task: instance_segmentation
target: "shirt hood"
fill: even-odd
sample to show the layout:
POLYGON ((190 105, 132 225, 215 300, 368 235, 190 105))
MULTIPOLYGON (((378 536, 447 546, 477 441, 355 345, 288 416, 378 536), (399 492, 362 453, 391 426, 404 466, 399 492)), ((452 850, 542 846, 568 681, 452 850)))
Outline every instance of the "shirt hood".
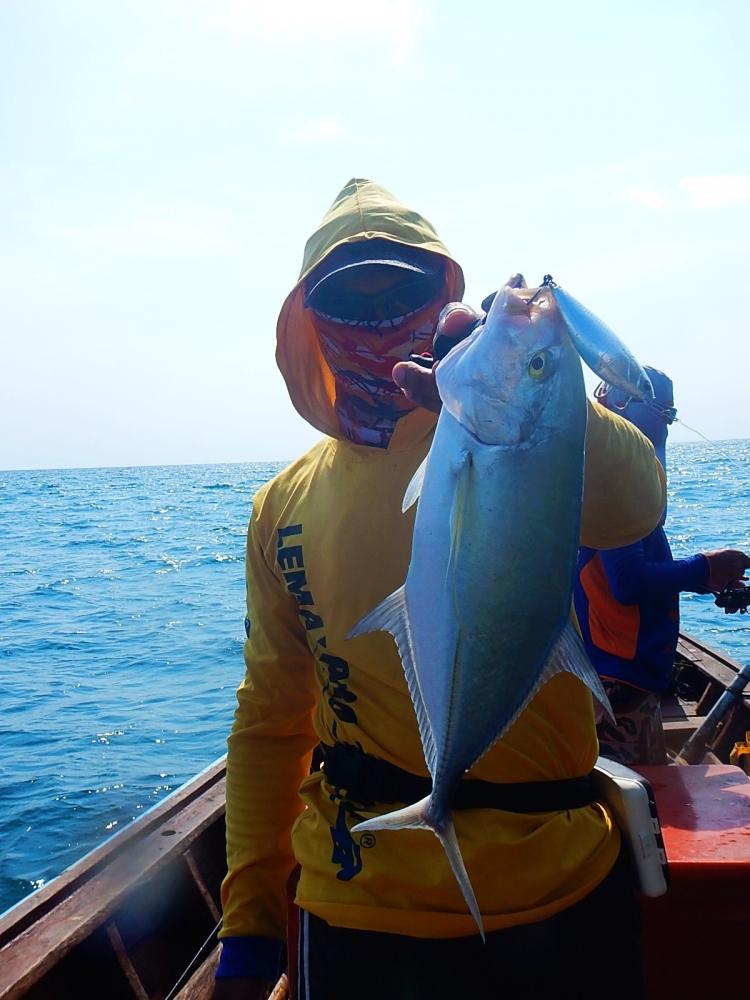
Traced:
POLYGON ((335 248, 344 244, 376 238, 386 239, 438 255, 445 259, 443 302, 461 300, 464 290, 464 277, 460 266, 452 258, 433 227, 425 218, 401 203, 387 190, 367 179, 353 178, 342 189, 319 225, 306 243, 301 270, 296 283, 282 305, 277 324, 276 361, 287 386, 292 403, 304 419, 327 435, 337 438, 343 437, 335 409, 335 381, 321 351, 313 312, 304 308, 304 279, 335 248))

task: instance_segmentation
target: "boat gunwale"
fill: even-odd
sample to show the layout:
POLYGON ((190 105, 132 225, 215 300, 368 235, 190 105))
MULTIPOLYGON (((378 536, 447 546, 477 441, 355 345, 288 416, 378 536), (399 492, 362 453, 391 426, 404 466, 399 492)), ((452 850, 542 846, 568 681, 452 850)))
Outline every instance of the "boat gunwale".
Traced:
POLYGON ((224 779, 226 775, 226 757, 222 757, 197 774, 125 827, 90 851, 43 887, 25 897, 0 915, 0 950, 78 890, 131 847, 133 843, 144 839, 224 779))

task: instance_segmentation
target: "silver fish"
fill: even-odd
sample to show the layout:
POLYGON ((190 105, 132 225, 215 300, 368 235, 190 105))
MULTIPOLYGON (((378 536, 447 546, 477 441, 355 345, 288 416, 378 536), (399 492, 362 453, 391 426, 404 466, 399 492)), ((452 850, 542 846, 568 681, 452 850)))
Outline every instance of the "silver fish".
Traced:
POLYGON ((608 704, 599 680, 569 619, 580 527, 587 403, 580 361, 547 287, 536 291, 505 286, 495 297, 485 321, 438 365, 436 376, 443 406, 429 454, 407 490, 403 509, 419 499, 406 583, 357 624, 351 636, 383 629, 395 637, 416 714, 426 763, 433 780, 432 795, 408 807, 359 823, 353 830, 430 828, 440 839, 469 908, 483 935, 481 914, 460 851, 451 812, 451 800, 462 776, 513 724, 538 690, 556 673, 569 670, 589 686, 603 704, 608 704), (543 566, 548 584, 543 602, 530 584, 543 566))
POLYGON ((622 390, 638 400, 648 403, 654 401, 654 390, 648 375, 614 332, 600 319, 552 280, 548 274, 545 278, 545 286, 550 288, 556 304, 566 324, 570 336, 581 357, 590 369, 606 382, 622 390))

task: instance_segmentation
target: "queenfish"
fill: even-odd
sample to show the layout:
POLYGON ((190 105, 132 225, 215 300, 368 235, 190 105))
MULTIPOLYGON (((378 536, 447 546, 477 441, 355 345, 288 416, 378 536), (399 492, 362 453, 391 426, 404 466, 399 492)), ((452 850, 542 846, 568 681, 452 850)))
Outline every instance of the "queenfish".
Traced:
POLYGON ((442 360, 436 370, 437 387, 443 404, 429 453, 407 489, 403 510, 418 502, 406 582, 354 626, 350 636, 381 630, 394 636, 415 711, 426 765, 432 778, 432 792, 421 801, 353 826, 353 832, 382 829, 425 828, 439 838, 469 909, 484 937, 481 915, 456 836, 451 804, 459 782, 484 753, 508 732, 535 694, 555 675, 565 670, 579 678, 606 707, 607 697, 570 618, 581 519, 587 404, 580 356, 550 287, 520 289, 507 286, 497 293, 483 322, 442 360), (543 600, 535 583, 543 572, 545 583, 543 600))

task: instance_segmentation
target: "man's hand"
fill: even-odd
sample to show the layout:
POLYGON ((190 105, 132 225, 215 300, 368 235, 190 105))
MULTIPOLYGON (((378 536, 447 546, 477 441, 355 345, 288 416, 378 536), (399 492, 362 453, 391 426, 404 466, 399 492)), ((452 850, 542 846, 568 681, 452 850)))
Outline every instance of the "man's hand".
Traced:
MULTIPOLYGON (((410 401, 435 413, 439 413, 442 405, 435 381, 435 370, 437 362, 430 371, 414 362, 400 362, 393 367, 392 378, 410 401)), ((464 303, 451 303, 443 309, 439 318, 434 337, 435 342, 439 337, 457 342, 465 337, 481 319, 482 315, 464 303)))
POLYGON ((437 388, 434 371, 422 367, 414 362, 399 362, 393 367, 392 378, 410 402, 436 413, 440 412, 442 404, 437 388))
POLYGON ((708 585, 711 591, 722 591, 725 587, 735 585, 747 579, 743 574, 750 566, 750 558, 741 550, 725 549, 703 553, 709 564, 709 576, 708 585))

